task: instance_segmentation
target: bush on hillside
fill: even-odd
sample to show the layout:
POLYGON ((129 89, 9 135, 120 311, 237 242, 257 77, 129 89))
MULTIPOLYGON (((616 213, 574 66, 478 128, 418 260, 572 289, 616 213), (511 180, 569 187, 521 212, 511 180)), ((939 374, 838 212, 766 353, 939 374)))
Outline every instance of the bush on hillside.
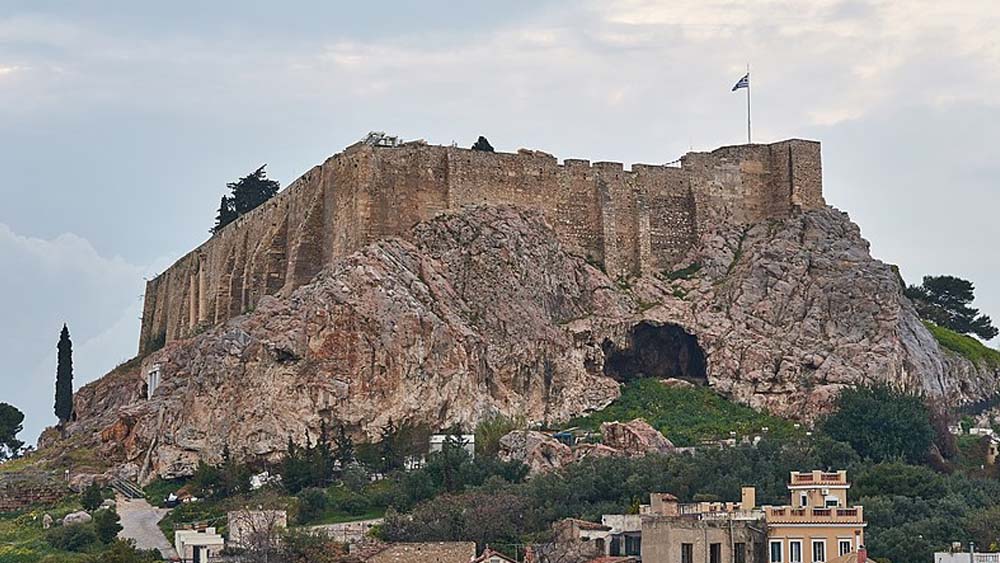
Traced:
POLYGON ((925 459, 935 435, 930 419, 930 411, 919 397, 890 389, 884 386, 869 388, 844 389, 838 398, 835 411, 823 420, 821 427, 832 439, 848 443, 863 457, 877 462, 893 460, 903 460, 913 463, 919 463, 925 459))
POLYGON ((85 551, 92 546, 98 541, 97 535, 92 524, 78 524, 74 525, 53 527, 46 531, 46 541, 55 548, 65 551, 80 552, 85 551))
POLYGON ((101 488, 95 483, 93 483, 83 491, 80 501, 83 508, 89 512, 93 512, 95 510, 102 504, 104 497, 101 488))

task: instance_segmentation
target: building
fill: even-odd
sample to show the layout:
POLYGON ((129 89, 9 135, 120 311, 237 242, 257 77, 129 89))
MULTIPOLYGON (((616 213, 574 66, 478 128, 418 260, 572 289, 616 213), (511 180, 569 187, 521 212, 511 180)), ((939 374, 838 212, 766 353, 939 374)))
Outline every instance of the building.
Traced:
POLYGON ((180 559, 186 563, 206 563, 213 557, 219 554, 224 547, 224 540, 221 535, 217 534, 214 526, 201 529, 175 530, 174 548, 180 559))
POLYGON ((453 440, 455 444, 461 446, 473 459, 475 456, 475 434, 452 435, 448 434, 432 434, 429 439, 429 453, 431 454, 442 451, 445 445, 449 440, 453 440))
POLYGON ((556 527, 557 542, 576 546, 575 553, 593 553, 597 557, 630 559, 650 563, 762 563, 765 559, 766 529, 763 512, 755 507, 755 488, 744 487, 740 502, 709 502, 681 503, 674 495, 667 493, 650 494, 650 504, 640 506, 639 514, 615 514, 603 515, 601 524, 573 519, 562 520, 556 527))
POLYGON ((484 551, 480 556, 475 558, 471 563, 521 563, 493 549, 492 549, 487 545, 484 551))
POLYGON ((665 493, 652 494, 650 505, 641 509, 641 561, 648 563, 763 563, 766 531, 762 512, 755 507, 756 493, 754 487, 743 487, 740 502, 704 502, 681 504, 675 496, 665 493))
POLYGON ((365 563, 470 563, 476 556, 476 542, 421 542, 419 543, 397 543, 383 544, 361 557, 365 563))
POLYGON ((1000 553, 977 553, 953 551, 951 552, 938 552, 934 554, 934 563, 1000 563, 1000 553))
POLYGON ((266 295, 286 295, 306 283, 330 263, 386 237, 408 237, 412 227, 445 211, 457 211, 469 206, 510 204, 541 212, 566 249, 599 265, 612 277, 646 274, 674 267, 709 226, 723 220, 747 224, 823 207, 820 144, 795 138, 781 142, 723 147, 710 152, 690 152, 670 165, 633 164, 628 170, 622 163, 567 159, 560 163, 552 154, 524 149, 515 153, 487 152, 409 142, 356 143, 314 167, 273 198, 234 221, 146 284, 139 348, 143 354, 252 310, 266 295))
POLYGON ((848 499, 849 484, 846 471, 828 472, 814 471, 806 473, 792 472, 788 486, 791 504, 784 506, 763 506, 767 526, 768 546, 768 563, 830 563, 842 557, 852 561, 862 561, 866 556, 863 548, 865 524, 862 506, 849 506, 848 499))

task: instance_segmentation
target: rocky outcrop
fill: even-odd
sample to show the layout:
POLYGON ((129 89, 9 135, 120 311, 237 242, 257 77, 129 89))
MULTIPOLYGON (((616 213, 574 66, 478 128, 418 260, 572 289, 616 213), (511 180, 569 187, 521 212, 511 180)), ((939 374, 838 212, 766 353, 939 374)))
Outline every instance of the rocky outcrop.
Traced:
POLYGON ((621 452, 630 457, 640 457, 650 453, 663 454, 668 454, 676 449, 673 443, 657 430, 641 419, 636 419, 626 423, 617 422, 606 422, 601 425, 601 432, 603 443, 607 447, 621 452))
MULTIPOLYGON (((262 297, 255 311, 189 339, 170 343, 162 350, 78 391, 78 421, 64 428, 69 437, 87 437, 113 464, 138 466, 141 479, 189 474, 200 459, 216 463, 225 444, 237 455, 275 458, 282 454, 289 436, 298 441, 317 434, 320 423, 344 424, 357 439, 376 439, 390 420, 444 428, 456 424, 469 427, 491 413, 522 416, 533 422, 552 422, 601 408, 619 395, 617 379, 642 375, 707 383, 730 398, 789 417, 811 420, 828 409, 840 388, 884 381, 954 403, 981 400, 997 392, 997 373, 941 351, 914 313, 892 268, 871 258, 867 244, 845 214, 826 207, 748 226, 719 223, 706 231, 673 272, 648 272, 639 278, 613 280, 583 259, 567 252, 539 213, 510 207, 480 207, 447 213, 418 225, 404 238, 382 240, 337 261, 286 298, 262 297), (145 399, 142 373, 158 363, 162 381, 150 400, 145 399)), ((562 460, 566 453, 552 446, 542 459, 562 460)))
POLYGON ((571 448, 548 435, 537 431, 521 430, 511 432, 501 438, 498 456, 502 461, 519 461, 528 466, 530 475, 543 473, 560 468, 575 460, 574 453, 571 448))

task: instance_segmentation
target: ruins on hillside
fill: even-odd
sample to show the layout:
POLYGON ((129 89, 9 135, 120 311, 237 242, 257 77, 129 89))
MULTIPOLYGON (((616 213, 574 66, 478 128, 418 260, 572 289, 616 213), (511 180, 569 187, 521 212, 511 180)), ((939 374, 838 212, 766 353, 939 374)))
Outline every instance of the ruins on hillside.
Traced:
POLYGON ((823 208, 820 143, 794 139, 774 143, 723 147, 710 152, 691 152, 679 159, 679 166, 634 164, 627 171, 621 163, 566 159, 561 164, 550 154, 522 149, 516 153, 488 152, 418 143, 357 143, 310 170, 271 200, 233 222, 147 283, 139 347, 140 354, 252 310, 263 295, 285 295, 310 281, 325 265, 384 237, 404 236, 411 227, 442 212, 480 204, 513 204, 541 210, 563 245, 615 277, 643 275, 671 268, 686 254, 706 226, 718 222, 750 223, 788 216, 797 210, 823 208))

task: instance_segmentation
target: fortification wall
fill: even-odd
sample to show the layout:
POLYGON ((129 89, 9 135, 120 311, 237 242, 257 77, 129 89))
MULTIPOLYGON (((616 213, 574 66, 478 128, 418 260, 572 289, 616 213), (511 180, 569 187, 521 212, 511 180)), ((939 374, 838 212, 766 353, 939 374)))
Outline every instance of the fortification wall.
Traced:
POLYGON ((139 351, 146 352, 251 310, 263 295, 286 294, 313 278, 326 264, 380 238, 405 235, 413 225, 444 211, 485 203, 514 204, 541 210, 561 241, 573 251, 602 266, 612 277, 644 274, 670 269, 684 256, 707 225, 717 222, 751 223, 823 205, 819 142, 792 140, 766 145, 745 145, 720 148, 709 153, 689 153, 682 158, 680 167, 636 164, 626 171, 621 163, 569 159, 560 164, 548 153, 524 150, 511 154, 412 144, 386 149, 357 144, 313 168, 267 203, 235 221, 147 284, 139 351))

